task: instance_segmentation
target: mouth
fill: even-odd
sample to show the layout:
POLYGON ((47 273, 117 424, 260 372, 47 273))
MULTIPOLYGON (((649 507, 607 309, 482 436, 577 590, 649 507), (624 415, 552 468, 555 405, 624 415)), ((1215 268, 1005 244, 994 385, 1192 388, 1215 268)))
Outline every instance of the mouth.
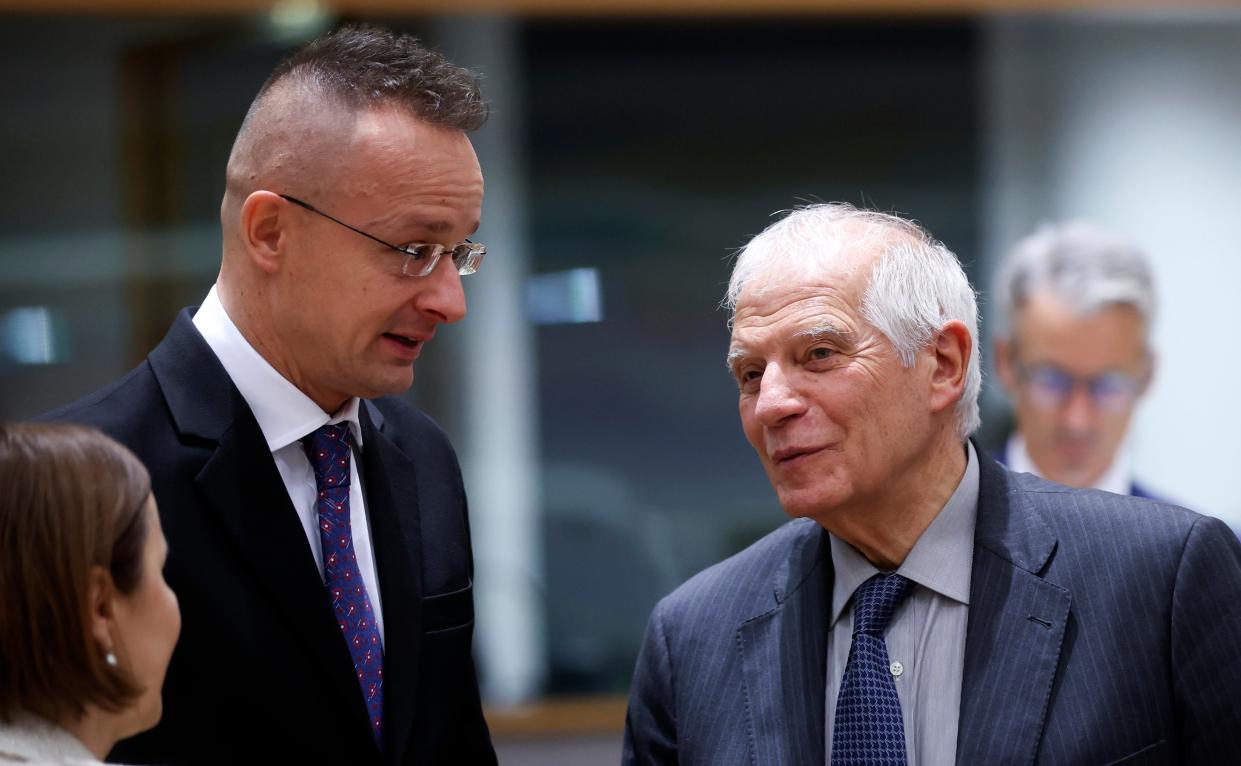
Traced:
POLYGON ((410 349, 416 349, 421 342, 419 339, 413 337, 391 333, 384 333, 384 337, 410 349))
POLYGON ((770 455, 773 463, 782 466, 786 466, 794 464, 798 460, 814 455, 822 451, 826 447, 788 447, 777 450, 770 455))
POLYGON ((382 338, 387 349, 399 360, 403 362, 411 362, 419 356, 422 347, 430 337, 426 336, 415 336, 396 333, 383 333, 382 338))

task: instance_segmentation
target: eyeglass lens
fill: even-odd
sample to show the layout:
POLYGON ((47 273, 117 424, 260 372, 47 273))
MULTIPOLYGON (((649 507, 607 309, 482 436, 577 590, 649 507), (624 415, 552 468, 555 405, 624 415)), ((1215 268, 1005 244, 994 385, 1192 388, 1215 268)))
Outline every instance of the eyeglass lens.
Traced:
MULTIPOLYGON (((442 245, 434 244, 409 245, 405 249, 407 255, 402 266, 402 273, 409 276, 426 276, 432 272, 445 252, 450 251, 442 245)), ((477 243, 462 242, 450 250, 451 259, 459 274, 464 276, 476 273, 481 264, 486 247, 477 243)))
POLYGON ((1078 378, 1059 368, 1049 365, 1037 365, 1026 370, 1026 384, 1036 405, 1046 409, 1056 409, 1065 402, 1079 383, 1085 386, 1092 402, 1101 410, 1114 412, 1123 410, 1131 404, 1140 386, 1140 382, 1133 376, 1120 372, 1111 372, 1088 378, 1078 378))

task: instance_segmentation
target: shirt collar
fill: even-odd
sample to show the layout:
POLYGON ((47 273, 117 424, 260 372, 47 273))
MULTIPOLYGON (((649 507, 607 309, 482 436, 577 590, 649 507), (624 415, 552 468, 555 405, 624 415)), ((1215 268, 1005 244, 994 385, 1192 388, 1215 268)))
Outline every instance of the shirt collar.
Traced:
POLYGON ((255 416, 270 450, 274 452, 296 442, 323 425, 348 422, 355 446, 360 450, 362 443, 359 416, 359 399, 353 396, 333 416, 326 413, 312 400, 279 372, 250 345, 227 313, 218 297, 217 287, 213 285, 193 319, 194 324, 217 357, 255 416))
MULTIPOLYGON (((97 764, 98 762, 82 742, 69 732, 39 716, 19 710, 11 716, 9 723, 0 722, 0 752, 16 755, 37 763, 76 764, 97 764)), ((0 761, 8 761, 1 757, 0 761)))
MULTIPOLYGON (((948 501, 919 538, 896 572, 914 582, 955 601, 968 605, 979 485, 979 462, 972 443, 966 442, 967 464, 964 474, 948 501)), ((834 573, 830 626, 835 625, 858 586, 880 571, 848 543, 829 533, 834 573)))
MULTIPOLYGON (((1108 491, 1116 494, 1131 495, 1133 478, 1127 454, 1122 448, 1116 454, 1108 467, 1089 488, 1108 491)), ((1005 454, 1007 466, 1011 471, 1029 473, 1046 478, 1038 469, 1029 453, 1023 436, 1018 432, 1014 432, 1007 441, 1005 454)))

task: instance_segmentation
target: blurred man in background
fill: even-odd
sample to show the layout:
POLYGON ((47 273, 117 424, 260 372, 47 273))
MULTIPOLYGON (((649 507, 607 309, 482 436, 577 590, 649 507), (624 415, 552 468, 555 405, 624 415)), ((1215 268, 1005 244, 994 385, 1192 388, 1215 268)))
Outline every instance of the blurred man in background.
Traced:
POLYGON ((1015 405, 1016 427, 1000 457, 1012 471, 1033 473, 1068 486, 1151 497, 1134 479, 1124 444, 1135 406, 1150 386, 1154 360, 1148 339, 1156 301, 1151 270, 1145 256, 1130 243, 1088 222, 1076 221, 1042 227, 1016 245, 1001 270, 997 292, 1001 322, 994 343, 996 371, 1015 405))

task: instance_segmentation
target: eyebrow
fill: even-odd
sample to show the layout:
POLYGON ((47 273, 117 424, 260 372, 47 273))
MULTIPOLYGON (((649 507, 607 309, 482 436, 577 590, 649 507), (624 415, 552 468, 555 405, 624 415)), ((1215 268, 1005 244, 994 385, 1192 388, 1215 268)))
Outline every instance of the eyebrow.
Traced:
MULTIPOLYGON (((794 332, 792 337, 797 338, 807 337, 814 341, 827 340, 833 340, 843 346, 849 345, 853 333, 834 321, 824 320, 816 324, 794 332)), ((732 347, 725 357, 725 364, 730 372, 734 371, 735 364, 750 354, 744 347, 732 347)))
MULTIPOLYGON (((426 223, 416 224, 435 234, 439 234, 450 230, 454 227, 454 223, 444 220, 439 220, 426 223)), ((475 221, 466 236, 471 236, 476 233, 480 225, 480 221, 475 221)))
POLYGON ((852 336, 851 332, 839 324, 828 320, 824 320, 812 326, 799 330, 793 334, 793 337, 808 337, 815 341, 831 339, 846 344, 852 336))
MULTIPOLYGON (((453 229, 455 224, 447 220, 440 219, 440 220, 425 221, 417 220, 407 220, 405 225, 415 228, 423 229, 433 234, 440 234, 453 229)), ((480 226, 481 221, 475 221, 467 233, 467 237, 472 236, 477 232, 480 226)), ((382 225, 382 222, 376 222, 376 225, 382 225)))
POLYGON ((450 222, 442 220, 416 224, 421 228, 424 228, 430 232, 438 234, 449 230, 453 227, 450 222))

